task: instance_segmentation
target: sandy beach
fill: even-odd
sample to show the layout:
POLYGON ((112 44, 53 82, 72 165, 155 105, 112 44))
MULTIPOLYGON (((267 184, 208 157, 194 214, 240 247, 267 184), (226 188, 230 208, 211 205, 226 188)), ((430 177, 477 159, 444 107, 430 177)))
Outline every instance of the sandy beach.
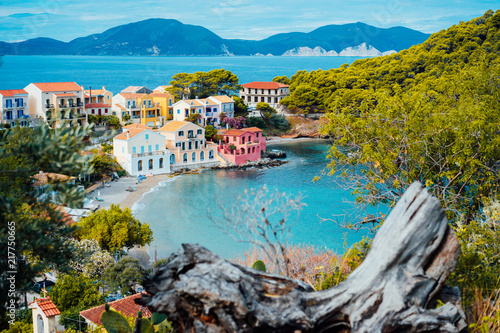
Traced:
MULTIPOLYGON (((147 178, 138 183, 136 177, 125 177, 106 183, 106 186, 103 186, 89 193, 89 197, 94 200, 94 204, 99 204, 99 208, 108 209, 113 204, 119 204, 122 208, 126 207, 132 209, 132 206, 137 202, 141 200, 144 194, 150 191, 162 181, 170 179, 171 175, 156 175, 147 178), (125 191, 129 186, 133 188, 133 192, 125 191), (104 201, 95 201, 96 196, 104 201)), ((151 257, 146 248, 137 246, 128 251, 129 255, 139 260, 142 266, 147 268, 150 264, 151 257)))

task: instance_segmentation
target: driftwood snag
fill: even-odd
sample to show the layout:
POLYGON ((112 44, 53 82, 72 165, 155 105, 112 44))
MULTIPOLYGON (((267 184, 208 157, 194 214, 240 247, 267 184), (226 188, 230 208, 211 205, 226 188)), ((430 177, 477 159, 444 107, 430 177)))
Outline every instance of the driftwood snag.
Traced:
POLYGON ((146 289, 151 296, 142 298, 141 303, 158 312, 165 313, 178 331, 213 332, 448 332, 460 332, 466 330, 465 316, 460 307, 460 298, 455 289, 444 287, 444 282, 455 266, 459 256, 460 248, 456 237, 448 225, 445 213, 437 199, 433 197, 418 183, 414 183, 405 193, 375 236, 371 249, 364 261, 343 283, 326 291, 314 292, 310 286, 300 281, 265 273, 225 261, 199 245, 183 245, 183 250, 171 255, 168 263, 162 267, 153 279, 146 284, 146 289), (446 302, 444 306, 435 309, 437 297, 446 302))

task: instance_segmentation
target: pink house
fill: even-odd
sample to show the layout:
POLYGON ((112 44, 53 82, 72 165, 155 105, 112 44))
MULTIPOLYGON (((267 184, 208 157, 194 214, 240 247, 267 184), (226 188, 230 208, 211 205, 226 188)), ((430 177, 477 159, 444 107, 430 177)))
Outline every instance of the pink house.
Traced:
POLYGON ((261 151, 266 150, 266 141, 262 134, 262 130, 253 126, 252 128, 234 129, 221 133, 223 140, 218 147, 218 152, 228 160, 238 165, 240 165, 248 161, 255 161, 261 158, 261 151))

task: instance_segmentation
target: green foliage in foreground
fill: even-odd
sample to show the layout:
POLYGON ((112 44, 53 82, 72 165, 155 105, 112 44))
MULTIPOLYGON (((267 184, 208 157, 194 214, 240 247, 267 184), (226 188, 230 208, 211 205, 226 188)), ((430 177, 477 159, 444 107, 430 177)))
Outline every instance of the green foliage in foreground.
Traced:
POLYGON ((76 308, 80 311, 103 304, 105 300, 103 295, 99 292, 99 288, 102 287, 102 283, 97 283, 92 279, 82 274, 70 275, 68 274, 58 278, 58 282, 50 290, 49 295, 54 303, 58 308, 62 312, 76 308))
POLYGON ((81 239, 94 239, 98 241, 100 247, 105 250, 112 252, 120 251, 125 247, 129 249, 136 245, 144 246, 151 243, 153 239, 153 234, 148 224, 142 223, 133 216, 129 208, 122 209, 117 205, 112 204, 109 210, 101 209, 88 216, 81 219, 78 224, 80 228, 78 234, 81 239))
POLYGON ((105 304, 105 310, 101 316, 101 320, 105 329, 109 333, 131 333, 132 331, 136 332, 149 333, 160 332, 162 333, 173 332, 170 323, 166 319, 165 315, 157 313, 153 313, 150 319, 142 317, 142 313, 140 310, 135 321, 135 326, 133 330, 130 324, 133 320, 133 318, 127 318, 110 307, 109 304, 105 304))
MULTIPOLYGON (((5 291, 0 294, 0 314, 4 314, 8 295, 9 285, 7 278, 7 271, 16 270, 16 291, 22 293, 38 273, 49 270, 69 271, 68 263, 73 257, 72 248, 67 241, 74 234, 75 228, 67 225, 63 217, 49 201, 52 192, 57 190, 59 198, 71 207, 80 207, 83 201, 83 195, 72 185, 66 182, 52 183, 44 189, 48 195, 46 201, 37 200, 37 192, 30 177, 42 170, 46 172, 53 172, 73 176, 87 173, 86 158, 78 154, 83 145, 82 139, 89 132, 89 128, 61 128, 53 130, 43 126, 36 129, 22 128, 16 127, 12 129, 0 131, 0 290, 5 291)), ((2 320, 0 328, 6 328, 6 322, 2 320)))

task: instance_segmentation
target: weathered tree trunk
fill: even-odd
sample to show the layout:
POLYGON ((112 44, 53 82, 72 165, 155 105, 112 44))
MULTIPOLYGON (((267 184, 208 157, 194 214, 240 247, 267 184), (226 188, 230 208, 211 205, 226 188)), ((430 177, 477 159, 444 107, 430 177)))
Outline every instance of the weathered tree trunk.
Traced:
POLYGON ((377 233, 370 251, 362 264, 341 284, 325 291, 315 292, 305 283, 275 275, 264 273, 228 262, 199 245, 183 245, 184 250, 172 255, 169 261, 145 287, 151 296, 140 301, 155 311, 165 313, 178 330, 202 332, 437 332, 460 332, 466 330, 465 317, 460 307, 460 298, 455 289, 443 288, 444 282, 455 266, 461 250, 455 235, 448 225, 445 213, 437 199, 432 197, 420 184, 415 183, 405 193, 377 233), (435 309, 436 298, 445 302, 444 306, 435 309))

